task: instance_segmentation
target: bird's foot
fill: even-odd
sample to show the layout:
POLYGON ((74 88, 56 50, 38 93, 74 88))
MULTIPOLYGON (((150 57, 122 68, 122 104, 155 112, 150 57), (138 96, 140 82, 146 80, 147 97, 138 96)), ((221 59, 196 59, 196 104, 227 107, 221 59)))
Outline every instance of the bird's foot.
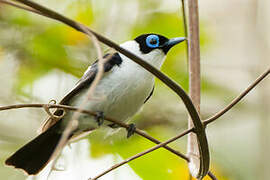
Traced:
POLYGON ((136 129, 136 128, 135 124, 132 123, 128 125, 127 132, 127 138, 128 138, 134 134, 136 129))
POLYGON ((104 123, 104 113, 101 111, 100 111, 96 112, 96 114, 95 119, 99 127, 100 126, 104 123))

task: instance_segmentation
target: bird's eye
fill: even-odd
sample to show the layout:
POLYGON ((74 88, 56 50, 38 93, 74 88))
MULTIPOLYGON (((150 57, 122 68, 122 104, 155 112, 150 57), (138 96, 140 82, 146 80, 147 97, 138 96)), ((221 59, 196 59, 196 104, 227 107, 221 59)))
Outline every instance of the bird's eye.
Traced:
POLYGON ((159 37, 156 35, 149 35, 146 39, 146 45, 151 48, 155 48, 159 46, 159 37))

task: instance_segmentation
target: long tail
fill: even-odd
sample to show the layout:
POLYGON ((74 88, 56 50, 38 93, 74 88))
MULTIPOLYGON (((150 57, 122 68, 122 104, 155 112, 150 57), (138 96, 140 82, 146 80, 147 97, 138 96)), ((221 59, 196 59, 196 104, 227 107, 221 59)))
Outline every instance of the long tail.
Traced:
POLYGON ((17 151, 10 157, 5 161, 6 166, 7 165, 14 166, 15 168, 19 168, 24 170, 27 174, 32 175, 39 173, 48 163, 49 162, 54 151, 61 137, 60 128, 61 123, 60 125, 61 120, 54 125, 46 131, 41 134, 37 137, 25 145, 17 151))

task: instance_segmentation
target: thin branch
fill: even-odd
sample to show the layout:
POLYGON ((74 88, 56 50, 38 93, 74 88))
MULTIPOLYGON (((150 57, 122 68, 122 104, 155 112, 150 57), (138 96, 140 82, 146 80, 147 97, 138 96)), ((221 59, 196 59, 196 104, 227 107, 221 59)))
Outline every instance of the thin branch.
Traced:
MULTIPOLYGON (((186 9, 185 0, 181 0, 182 11, 181 9, 183 20, 183 24, 185 37, 188 37, 187 22, 186 13, 186 9)), ((188 48, 187 48, 186 47, 186 52, 187 56, 189 56, 189 52, 188 48)), ((186 46, 189 47, 188 46, 189 41, 186 41, 186 46)))
POLYGON ((208 174, 209 177, 213 180, 218 180, 213 173, 209 171, 208 174))
MULTIPOLYGON (((89 178, 89 180, 96 180, 103 176, 125 164, 129 163, 129 162, 139 158, 149 153, 154 151, 154 150, 158 149, 163 146, 166 147, 166 145, 192 132, 194 132, 195 129, 193 128, 186 130, 180 134, 168 140, 153 147, 149 149, 135 155, 119 163, 114 165, 106 170, 102 172, 93 178, 89 178)), ((211 179, 215 180, 217 180, 212 177, 215 177, 209 170, 208 174, 211 179)), ((188 162, 189 162, 189 159, 184 159, 188 162)))
MULTIPOLYGON (((80 108, 70 106, 54 104, 18 104, 14 105, 4 106, 0 107, 0 111, 15 109, 28 108, 44 108, 44 106, 47 106, 49 108, 61 108, 67 110, 74 111, 78 111, 79 109, 80 108)), ((151 141, 156 144, 160 144, 161 142, 154 138, 149 135, 143 131, 137 128, 135 129, 135 133, 151 141)), ((124 128, 128 128, 129 126, 129 125, 120 121, 107 117, 104 118, 104 119, 111 122, 116 124, 124 128)), ((173 149, 168 146, 164 146, 164 148, 175 154, 180 157, 186 160, 187 161, 189 161, 188 157, 181 153, 173 149)), ((81 110, 81 112, 92 116, 96 116, 97 114, 94 112, 87 110, 81 110)))
POLYGON ((185 0, 181 0, 182 11, 180 12, 182 12, 183 20, 184 31, 186 38, 188 36, 187 23, 186 13, 185 0))
POLYGON ((174 137, 168 140, 153 147, 147 150, 137 154, 125 160, 120 163, 116 164, 107 170, 105 171, 93 178, 88 179, 91 180, 96 180, 102 176, 119 167, 129 162, 145 155, 146 154, 147 154, 155 150, 172 142, 178 139, 191 132, 192 132, 192 129, 188 129, 190 130, 187 130, 183 132, 177 136, 174 137))
MULTIPOLYGON (((136 128, 136 133, 144 137, 153 142, 157 144, 161 144, 161 142, 153 138, 143 131, 136 128)), ((173 149, 167 146, 164 146, 164 148, 165 148, 171 152, 177 155, 188 162, 189 162, 189 158, 185 155, 181 153, 180 152, 173 149)), ((193 131, 192 129, 191 131, 193 131)))
MULTIPOLYGON (((81 104, 80 103, 79 110, 75 112, 72 116, 70 121, 69 121, 62 134, 59 142, 58 143, 51 156, 51 158, 56 156, 60 153, 67 142, 70 135, 78 126, 79 122, 78 121, 82 108, 83 110, 87 104, 87 103, 92 96, 99 82, 102 78, 104 71, 104 64, 106 60, 106 58, 104 59, 103 57, 101 48, 99 43, 95 36, 92 33, 91 36, 90 36, 96 49, 99 61, 98 62, 98 68, 97 73, 86 94, 86 96, 81 104)), ((53 163, 52 167, 54 167, 56 163, 56 161, 53 161, 53 163)), ((53 168, 52 168, 48 176, 50 176, 51 172, 52 172, 53 168)), ((107 60, 109 58, 108 56, 107 60)))
MULTIPOLYGON (((99 81, 101 80, 104 73, 104 63, 111 58, 111 55, 110 55, 105 58, 103 58, 103 54, 98 40, 94 34, 93 35, 92 33, 91 38, 96 49, 99 61, 98 62, 98 70, 95 78, 91 84, 91 85, 87 93, 87 98, 85 100, 87 101, 83 103, 86 103, 93 95, 95 90, 97 85, 98 85, 99 81)), ((85 104, 81 106, 83 107, 82 108, 86 105, 85 104)))
POLYGON ((255 87, 270 73, 270 68, 268 68, 264 73, 260 75, 257 79, 238 96, 226 107, 211 117, 205 120, 204 119, 204 124, 207 125, 212 122, 214 121, 230 110, 233 107, 240 101, 255 87))

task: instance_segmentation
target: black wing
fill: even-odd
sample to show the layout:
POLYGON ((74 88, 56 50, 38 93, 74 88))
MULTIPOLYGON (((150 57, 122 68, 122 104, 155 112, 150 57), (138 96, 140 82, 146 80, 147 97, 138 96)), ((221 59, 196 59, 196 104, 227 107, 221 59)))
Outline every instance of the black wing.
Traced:
MULTIPOLYGON (((96 60, 88 69, 84 74, 75 87, 61 100, 60 104, 66 105, 69 104, 69 100, 82 90, 82 89, 87 88, 89 87, 95 78, 98 71, 98 60, 96 60)), ((122 62, 122 60, 118 53, 113 53, 115 54, 107 54, 102 58, 105 58, 109 56, 111 56, 109 60, 107 60, 104 64, 104 72, 107 72, 111 70, 115 65, 120 66, 122 62)))
MULTIPOLYGON (((75 87, 61 100, 59 104, 64 105, 68 105, 70 100, 83 89, 88 88, 91 84, 95 78, 98 71, 98 60, 96 60, 87 70, 82 77, 77 83, 75 87)), ((108 56, 112 56, 104 63, 104 72, 109 72, 115 65, 120 66, 122 62, 122 58, 120 57, 119 53, 115 53, 113 54, 107 54, 102 58, 108 58, 108 56)), ((42 127, 42 132, 46 131, 49 128, 54 124, 57 122, 54 119, 50 118, 43 123, 42 127)), ((54 113, 54 115, 60 116, 63 114, 63 110, 59 109, 57 109, 54 113)))

